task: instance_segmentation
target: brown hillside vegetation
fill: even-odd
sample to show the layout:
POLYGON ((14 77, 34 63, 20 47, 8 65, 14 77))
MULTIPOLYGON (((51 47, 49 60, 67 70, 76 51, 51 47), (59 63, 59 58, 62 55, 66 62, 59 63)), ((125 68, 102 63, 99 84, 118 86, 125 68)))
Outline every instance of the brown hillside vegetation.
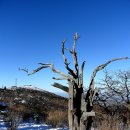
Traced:
MULTIPOLYGON (((9 89, 0 92, 0 101, 3 102, 7 103, 9 111, 8 116, 14 115, 13 116, 13 118, 19 117, 18 119, 22 119, 20 117, 21 117, 25 120, 31 117, 38 115, 38 120, 40 120, 45 123, 50 124, 56 127, 62 127, 68 125, 68 99, 65 98, 46 91, 42 91, 30 89, 22 88, 18 88, 13 90, 9 89)), ((94 104, 94 111, 96 112, 96 116, 94 117, 93 126, 94 128, 98 128, 98 130, 128 130, 129 123, 130 119, 130 115, 129 110, 121 105, 117 106, 112 105, 114 106, 109 105, 109 107, 107 107, 99 106, 96 101, 94 104)))
POLYGON ((46 91, 42 91, 30 89, 22 88, 19 87, 19 88, 13 90, 9 89, 7 89, 3 91, 0 92, 0 100, 1 102, 5 102, 8 106, 7 110, 8 109, 21 115, 23 119, 26 119, 35 115, 39 116, 39 120, 45 121, 43 122, 46 123, 56 126, 57 125, 67 124, 67 99, 63 97, 57 95, 46 91), (55 117, 55 119, 53 118, 51 117, 55 117))

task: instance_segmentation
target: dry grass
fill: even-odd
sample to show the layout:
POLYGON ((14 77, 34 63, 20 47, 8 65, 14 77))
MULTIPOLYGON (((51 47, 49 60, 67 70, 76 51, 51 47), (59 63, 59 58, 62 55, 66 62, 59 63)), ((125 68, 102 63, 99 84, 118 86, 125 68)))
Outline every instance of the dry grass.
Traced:
POLYGON ((67 111, 55 110, 57 111, 52 111, 48 112, 48 117, 47 115, 46 123, 49 124, 53 125, 55 127, 62 127, 68 124, 68 112, 67 111))
POLYGON ((116 115, 112 116, 108 115, 110 116, 104 114, 103 116, 105 116, 103 118, 95 117, 93 125, 94 128, 98 128, 96 129, 95 130, 99 129, 97 130, 128 130, 128 124, 127 123, 125 124, 118 119, 120 118, 116 115))

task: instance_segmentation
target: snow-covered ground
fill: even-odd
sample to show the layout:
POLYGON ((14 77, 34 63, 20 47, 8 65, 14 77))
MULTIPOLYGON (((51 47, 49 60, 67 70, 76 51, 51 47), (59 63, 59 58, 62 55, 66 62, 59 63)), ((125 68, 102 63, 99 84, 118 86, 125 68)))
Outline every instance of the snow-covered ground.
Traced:
MULTIPOLYGON (((45 124, 41 124, 29 123, 21 123, 18 128, 18 130, 68 130, 68 128, 52 128, 52 127, 45 124)), ((7 130, 7 128, 5 126, 3 121, 1 119, 0 122, 0 130, 7 130)))

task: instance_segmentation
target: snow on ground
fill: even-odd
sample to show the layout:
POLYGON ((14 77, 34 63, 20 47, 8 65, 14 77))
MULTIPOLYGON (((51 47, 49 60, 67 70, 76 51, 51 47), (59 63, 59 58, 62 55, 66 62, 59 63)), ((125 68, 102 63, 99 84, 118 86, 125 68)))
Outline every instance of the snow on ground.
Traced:
MULTIPOLYGON (((21 123, 18 128, 18 130, 70 130, 67 128, 53 128, 50 126, 45 124, 41 124, 29 123, 21 123)), ((5 126, 3 121, 1 119, 0 122, 0 130, 7 130, 7 128, 5 126)))

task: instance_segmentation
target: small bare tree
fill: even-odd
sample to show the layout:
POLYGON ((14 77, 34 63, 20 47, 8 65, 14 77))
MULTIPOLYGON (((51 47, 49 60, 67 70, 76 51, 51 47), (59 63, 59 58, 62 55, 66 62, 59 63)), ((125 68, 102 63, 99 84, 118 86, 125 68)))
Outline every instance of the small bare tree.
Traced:
POLYGON ((93 72, 90 81, 89 88, 86 95, 85 94, 83 86, 83 73, 84 69, 85 61, 82 63, 81 68, 79 68, 78 59, 76 49, 76 44, 79 37, 77 33, 74 36, 74 40, 72 49, 66 48, 65 49, 65 44, 66 40, 65 39, 62 43, 62 54, 65 66, 68 72, 68 74, 65 74, 63 73, 59 70, 55 68, 53 64, 49 64, 39 63, 40 65, 40 67, 39 67, 30 73, 27 69, 19 69, 24 71, 30 75, 31 75, 45 68, 50 68, 53 72, 58 74, 61 75, 61 78, 52 77, 54 78, 52 79, 58 80, 62 80, 64 79, 68 81, 69 86, 64 86, 58 83, 54 83, 53 86, 62 90, 68 93, 69 93, 68 108, 68 114, 69 126, 70 130, 90 130, 91 128, 92 121, 92 117, 96 115, 95 114, 93 111, 93 99, 96 93, 95 89, 94 88, 94 79, 98 71, 102 70, 105 67, 112 62, 119 60, 129 59, 126 57, 113 59, 109 61, 104 64, 99 65, 93 72), (74 63, 74 70, 70 68, 70 64, 67 59, 65 55, 65 51, 68 51, 72 56, 74 63))
POLYGON ((110 105, 114 105, 118 107, 116 108, 115 112, 119 109, 119 105, 122 105, 128 108, 129 108, 130 100, 130 77, 128 75, 127 71, 120 71, 112 73, 113 72, 109 73, 110 72, 106 71, 103 73, 105 74, 103 79, 97 84, 100 85, 99 92, 99 96, 97 97, 99 105, 103 106, 107 110, 109 105, 109 110, 110 108, 111 110, 110 105))
POLYGON ((100 86, 99 90, 99 94, 96 98, 95 104, 96 104, 101 107, 102 113, 102 114, 107 115, 104 117, 108 119, 105 120, 109 120, 110 118, 109 124, 111 125, 111 129, 115 126, 113 125, 115 116, 119 127, 119 123, 121 123, 122 124, 121 129, 122 130, 126 129, 127 124, 130 119, 129 120, 130 104, 130 77, 128 76, 128 72, 126 71, 111 72, 105 71, 104 74, 105 74, 103 79, 100 81, 99 81, 98 85, 100 86))
POLYGON ((16 104, 14 101, 14 97, 16 96, 16 92, 13 92, 14 96, 13 98, 11 95, 10 96, 8 92, 4 92, 6 93, 1 94, 3 102, 5 102, 7 104, 7 108, 5 109, 5 113, 4 111, 2 118, 3 116, 3 120, 5 125, 7 129, 8 130, 17 130, 19 125, 22 120, 23 112, 23 110, 21 106, 16 104))
POLYGON ((7 113, 4 114, 4 119, 3 117, 5 124, 6 128, 9 130, 17 130, 19 125, 22 120, 22 112, 16 111, 10 108, 10 109, 7 110, 7 113))

